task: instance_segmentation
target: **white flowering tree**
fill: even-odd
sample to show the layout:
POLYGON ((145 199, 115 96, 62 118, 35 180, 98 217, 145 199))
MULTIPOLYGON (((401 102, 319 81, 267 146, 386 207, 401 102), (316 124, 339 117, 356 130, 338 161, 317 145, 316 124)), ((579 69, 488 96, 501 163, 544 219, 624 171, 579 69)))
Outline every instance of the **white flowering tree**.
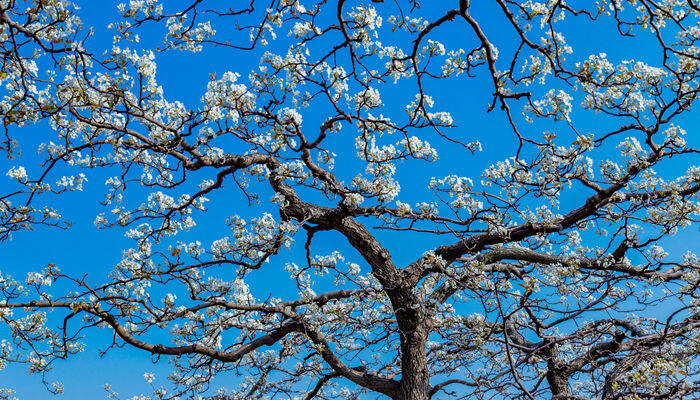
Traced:
POLYGON ((521 1, 444 1, 254 0, 238 2, 133 0, 115 8, 108 28, 66 0, 0 0, 0 103, 6 171, 0 194, 0 237, 4 251, 14 251, 12 238, 45 229, 71 233, 71 219, 53 201, 78 190, 97 191, 104 211, 94 217, 96 228, 122 231, 134 245, 90 262, 111 273, 70 276, 49 260, 43 270, 6 271, 0 276, 1 364, 21 363, 59 393, 62 384, 49 384, 52 368, 82 351, 90 352, 91 337, 110 337, 109 351, 136 351, 169 368, 169 383, 139 398, 280 399, 648 399, 685 399, 700 396, 700 265, 696 255, 700 181, 696 102, 700 88, 700 4, 692 0, 521 1), (209 81, 195 98, 172 98, 155 71, 161 55, 196 52, 209 81), (208 66, 214 58, 228 66, 224 73, 208 66), (111 44, 93 37, 107 28, 111 44))

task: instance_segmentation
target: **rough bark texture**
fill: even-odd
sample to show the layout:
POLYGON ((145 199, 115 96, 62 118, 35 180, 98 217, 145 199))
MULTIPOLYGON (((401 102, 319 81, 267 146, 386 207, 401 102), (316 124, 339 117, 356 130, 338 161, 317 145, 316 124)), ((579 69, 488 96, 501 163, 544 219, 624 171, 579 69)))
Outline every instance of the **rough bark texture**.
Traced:
MULTIPOLYGON (((403 330, 402 335, 402 343, 401 347, 402 355, 401 359, 402 365, 402 376, 398 393, 395 398, 397 400, 425 400, 429 399, 429 378, 426 359, 426 332, 422 326, 417 326, 413 332, 403 330)), ((404 329, 411 328, 404 324, 404 329)))

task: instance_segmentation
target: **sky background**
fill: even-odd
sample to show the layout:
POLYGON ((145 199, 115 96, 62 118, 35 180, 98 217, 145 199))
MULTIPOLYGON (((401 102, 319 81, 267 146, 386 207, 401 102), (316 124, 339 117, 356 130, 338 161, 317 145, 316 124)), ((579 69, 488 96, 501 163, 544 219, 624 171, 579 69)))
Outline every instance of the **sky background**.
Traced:
MULTIPOLYGON (((96 171, 90 173, 84 190, 51 198, 50 202, 74 224, 69 231, 46 228, 15 233, 11 241, 0 243, 0 272, 23 279, 27 271, 38 270, 53 262, 69 275, 87 274, 98 283, 121 258, 122 250, 133 245, 121 229, 98 230, 93 224, 94 217, 105 210, 98 203, 104 192, 104 180, 113 173, 96 171)), ((459 127, 451 132, 461 137, 479 139, 485 150, 472 155, 444 143, 440 144, 440 160, 432 164, 416 162, 400 164, 398 178, 403 186, 400 200, 411 204, 426 199, 424 194, 430 177, 443 177, 451 173, 471 177, 476 181, 486 166, 513 154, 517 143, 501 111, 485 112, 492 92, 490 77, 482 69, 478 78, 468 80, 463 76, 445 83, 430 83, 434 92, 441 92, 436 98, 436 109, 450 111, 459 127)), ((148 391, 151 387, 142 380, 144 372, 155 372, 155 385, 166 384, 167 364, 153 365, 149 353, 127 348, 113 350, 98 360, 97 348, 104 348, 111 338, 106 331, 91 330, 86 351, 68 360, 57 363, 48 381, 61 380, 66 387, 61 399, 88 400, 104 398, 103 384, 108 383, 124 398, 148 391)), ((243 77, 258 63, 260 52, 243 54, 215 48, 196 54, 174 51, 156 54, 158 69, 157 77, 168 99, 181 101, 188 106, 197 107, 212 72, 220 76, 225 71, 239 72, 243 77)), ((649 53, 644 37, 619 41, 612 25, 583 23, 579 20, 570 20, 570 41, 576 52, 570 57, 584 59, 590 54, 605 52, 614 60, 644 57, 651 65, 656 56, 649 53)), ((212 196, 208 214, 199 216, 197 228, 179 238, 193 237, 205 244, 226 234, 223 218, 231 214, 254 215, 261 209, 247 207, 236 190, 231 188, 212 196)), ((88 41, 88 48, 97 54, 111 47, 111 33, 104 28, 116 14, 116 1, 79 1, 84 24, 94 27, 96 35, 88 41)), ((390 248, 397 265, 406 265, 429 249, 452 239, 391 232, 378 232, 379 239, 390 248)), ((37 170, 36 146, 54 136, 46 124, 41 123, 36 126, 10 130, 24 151, 20 160, 0 159, 0 171, 6 171, 14 165, 23 164, 29 172, 37 170)), ((502 18, 493 14, 495 3, 473 1, 473 12, 489 37, 503 53, 509 53, 515 37, 502 18)), ((27 375, 25 366, 12 365, 0 372, 0 386, 15 389, 20 399, 39 399, 49 397, 39 377, 27 375)), ((286 282, 272 280, 264 268, 251 276, 253 293, 264 299, 269 293, 279 297, 295 298, 296 290, 286 282)), ((440 28, 434 35, 453 46, 463 41, 465 49, 474 44, 474 37, 463 23, 453 23, 440 28)), ((688 243, 697 243, 700 237, 695 227, 663 245, 670 254, 679 254, 688 249, 688 243)), ((413 87, 400 86, 394 89, 387 87, 381 92, 388 109, 393 101, 399 104, 416 91, 413 87)), ((328 233, 321 236, 315 246, 318 254, 326 254, 336 249, 341 237, 336 234, 328 233)), ((593 115, 574 115, 581 131, 595 130, 602 120, 593 115)), ((440 15, 457 1, 423 2, 427 15, 440 15)), ((579 205, 582 192, 575 189, 565 195, 563 201, 579 205)), ((691 136, 698 117, 690 115, 680 120, 691 136)), ((354 158, 354 149, 339 147, 334 150, 341 158, 354 158)), ((0 189, 4 192, 13 183, 1 172, 0 189)), ((552 128, 536 124, 523 127, 530 133, 552 128)), ((304 110, 304 121, 323 117, 312 110, 304 110)), ((558 126, 558 134, 573 135, 565 127, 558 126)), ((352 167, 340 163, 336 168, 341 172, 352 167)), ((348 254, 349 260, 361 262, 354 254, 348 254)), ((520 112, 520 104, 513 107, 515 114, 520 112)), ((297 239, 297 245, 304 243, 301 234, 297 239)), ((283 266, 283 260, 273 261, 283 266)))

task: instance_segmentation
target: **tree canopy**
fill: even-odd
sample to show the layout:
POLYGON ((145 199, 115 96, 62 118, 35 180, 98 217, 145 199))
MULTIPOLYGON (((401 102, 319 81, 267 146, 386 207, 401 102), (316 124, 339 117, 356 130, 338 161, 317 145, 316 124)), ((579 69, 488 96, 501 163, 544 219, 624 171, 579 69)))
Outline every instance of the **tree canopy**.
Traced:
MULTIPOLYGON (((0 197, 0 246, 14 266, 0 265, 0 368, 18 364, 55 394, 64 391, 60 369, 83 351, 99 369, 101 353, 134 352, 168 371, 167 376, 143 375, 153 389, 133 399, 519 399, 592 400, 687 399, 700 397, 700 263, 697 256, 700 174, 696 105, 700 84, 700 6, 694 0, 542 0, 424 1, 282 0, 223 2, 207 0, 134 0, 119 5, 61 0, 0 0, 0 116, 3 127, 0 197), (28 250, 20 244, 45 232, 64 245, 69 259, 90 267, 81 271, 49 251, 42 266, 16 264, 28 250), (106 238, 106 250, 82 260, 88 250, 78 243, 93 235, 106 238)), ((0 390, 0 398, 13 399, 15 386, 0 390)), ((108 386, 106 396, 123 398, 108 386)))

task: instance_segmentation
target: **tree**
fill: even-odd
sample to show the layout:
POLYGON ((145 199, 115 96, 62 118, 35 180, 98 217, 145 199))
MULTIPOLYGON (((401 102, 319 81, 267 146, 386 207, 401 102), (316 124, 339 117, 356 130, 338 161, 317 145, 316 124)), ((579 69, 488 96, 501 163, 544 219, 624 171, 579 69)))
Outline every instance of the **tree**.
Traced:
POLYGON ((700 6, 691 0, 605 0, 585 2, 499 0, 470 2, 278 0, 241 2, 133 0, 112 10, 107 41, 102 17, 82 11, 65 0, 1 0, 0 5, 2 112, 7 172, 0 196, 0 234, 6 251, 14 251, 12 238, 49 228, 60 234, 76 229, 60 207, 61 199, 87 199, 104 205, 94 225, 125 234, 133 243, 118 262, 112 253, 91 261, 99 271, 73 277, 49 260, 41 272, 3 271, 1 315, 4 326, 0 355, 5 363, 23 363, 56 393, 62 385, 48 383, 53 366, 91 346, 91 336, 111 336, 109 351, 137 350, 170 367, 171 388, 155 388, 149 399, 197 396, 213 399, 503 398, 514 399, 679 399, 699 396, 700 265, 695 254, 700 184, 694 104, 700 89, 700 6), (199 53, 197 69, 211 74, 201 94, 177 100, 169 92, 198 70, 182 71, 178 79, 156 79, 156 61, 185 52, 199 53), (227 391, 211 392, 225 375, 227 391), (105 194, 75 197, 81 191, 105 194))

